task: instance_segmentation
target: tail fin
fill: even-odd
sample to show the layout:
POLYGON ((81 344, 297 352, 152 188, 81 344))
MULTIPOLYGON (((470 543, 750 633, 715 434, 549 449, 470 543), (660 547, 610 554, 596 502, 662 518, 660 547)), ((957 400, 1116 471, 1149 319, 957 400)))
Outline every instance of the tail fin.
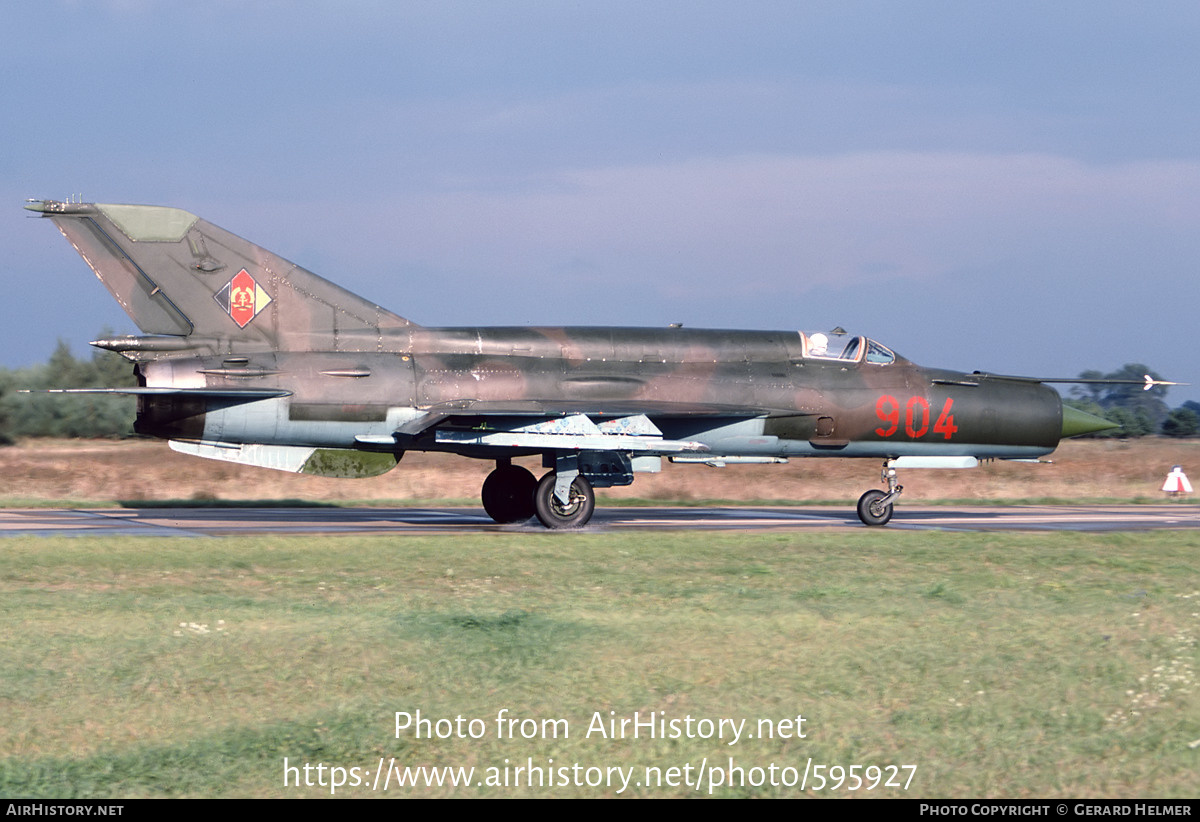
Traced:
POLYGON ((24 207, 50 218, 145 334, 185 338, 200 347, 214 346, 217 350, 375 350, 388 332, 414 324, 280 257, 183 210, 164 207, 34 201, 24 207))

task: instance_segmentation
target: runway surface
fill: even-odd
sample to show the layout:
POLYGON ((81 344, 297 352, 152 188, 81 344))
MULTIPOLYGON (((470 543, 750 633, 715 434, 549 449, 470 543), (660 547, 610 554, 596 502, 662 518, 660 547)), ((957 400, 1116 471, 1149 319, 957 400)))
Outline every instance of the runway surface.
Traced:
MULTIPOLYGON (((0 537, 26 535, 155 536, 210 536, 273 534, 396 534, 494 532, 533 533, 546 532, 535 520, 523 525, 496 525, 480 509, 348 508, 314 506, 290 508, 127 508, 97 509, 0 509, 0 537)), ((1200 506, 1189 504, 1160 505, 963 507, 913 505, 900 508, 886 529, 960 531, 1134 531, 1200 528, 1200 506)), ((628 507, 599 509, 584 533, 601 533, 620 530, 798 530, 816 528, 865 528, 852 510, 835 507, 741 508, 628 507)))

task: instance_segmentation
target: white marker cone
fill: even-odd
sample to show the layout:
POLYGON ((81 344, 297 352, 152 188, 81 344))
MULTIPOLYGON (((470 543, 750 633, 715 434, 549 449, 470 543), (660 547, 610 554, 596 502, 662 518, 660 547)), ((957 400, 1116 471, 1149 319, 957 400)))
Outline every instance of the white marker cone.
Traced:
POLYGON ((1167 476, 1162 488, 1163 491, 1172 494, 1177 494, 1184 493, 1189 494, 1193 492, 1192 486, 1187 476, 1183 471, 1181 466, 1175 465, 1167 476))

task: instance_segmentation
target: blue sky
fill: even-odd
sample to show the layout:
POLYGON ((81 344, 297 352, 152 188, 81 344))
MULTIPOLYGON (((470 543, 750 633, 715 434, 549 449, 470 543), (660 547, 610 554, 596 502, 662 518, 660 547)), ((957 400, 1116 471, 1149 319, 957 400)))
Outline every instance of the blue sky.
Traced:
MULTIPOLYGON (((0 331, 0 366, 43 361, 61 336, 81 354, 101 327, 132 332, 132 325, 49 222, 26 219, 25 197, 176 205, 207 218, 422 324, 584 324, 826 329, 838 325, 876 338, 924 365, 1056 376, 1144 361, 1170 378, 1200 384, 1195 319, 1200 289, 1200 10, 1194 2, 621 2, 206 2, 44 0, 8 5, 0 37, 0 203, 0 267, 9 297, 0 331)), ((1194 387, 1171 391, 1170 404, 1200 397, 1194 387)))

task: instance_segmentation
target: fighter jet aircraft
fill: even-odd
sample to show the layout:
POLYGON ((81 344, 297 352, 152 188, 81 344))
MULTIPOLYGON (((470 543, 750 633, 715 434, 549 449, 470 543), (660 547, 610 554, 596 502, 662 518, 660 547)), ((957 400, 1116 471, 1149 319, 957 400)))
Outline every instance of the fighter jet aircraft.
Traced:
POLYGON ((1060 439, 1112 427, 1106 420, 1066 407, 1046 382, 1065 381, 922 368, 877 341, 843 332, 702 330, 689 328, 537 327, 436 328, 417 325, 182 209, 165 207, 44 201, 26 203, 59 228, 143 333, 92 342, 133 361, 138 388, 78 390, 134 394, 138 399, 136 433, 168 439, 173 450, 201 457, 323 476, 371 476, 390 470, 406 451, 443 451, 496 463, 482 487, 482 506, 497 523, 516 523, 536 517, 549 529, 582 527, 594 514, 594 488, 629 485, 637 473, 661 471, 662 460, 713 465, 783 462, 792 457, 849 457, 881 460, 883 489, 866 490, 856 507, 863 524, 884 525, 901 491, 896 470, 907 467, 970 468, 980 459, 1034 460, 1055 450, 1060 439), (548 470, 540 479, 512 459, 535 455, 548 470))

